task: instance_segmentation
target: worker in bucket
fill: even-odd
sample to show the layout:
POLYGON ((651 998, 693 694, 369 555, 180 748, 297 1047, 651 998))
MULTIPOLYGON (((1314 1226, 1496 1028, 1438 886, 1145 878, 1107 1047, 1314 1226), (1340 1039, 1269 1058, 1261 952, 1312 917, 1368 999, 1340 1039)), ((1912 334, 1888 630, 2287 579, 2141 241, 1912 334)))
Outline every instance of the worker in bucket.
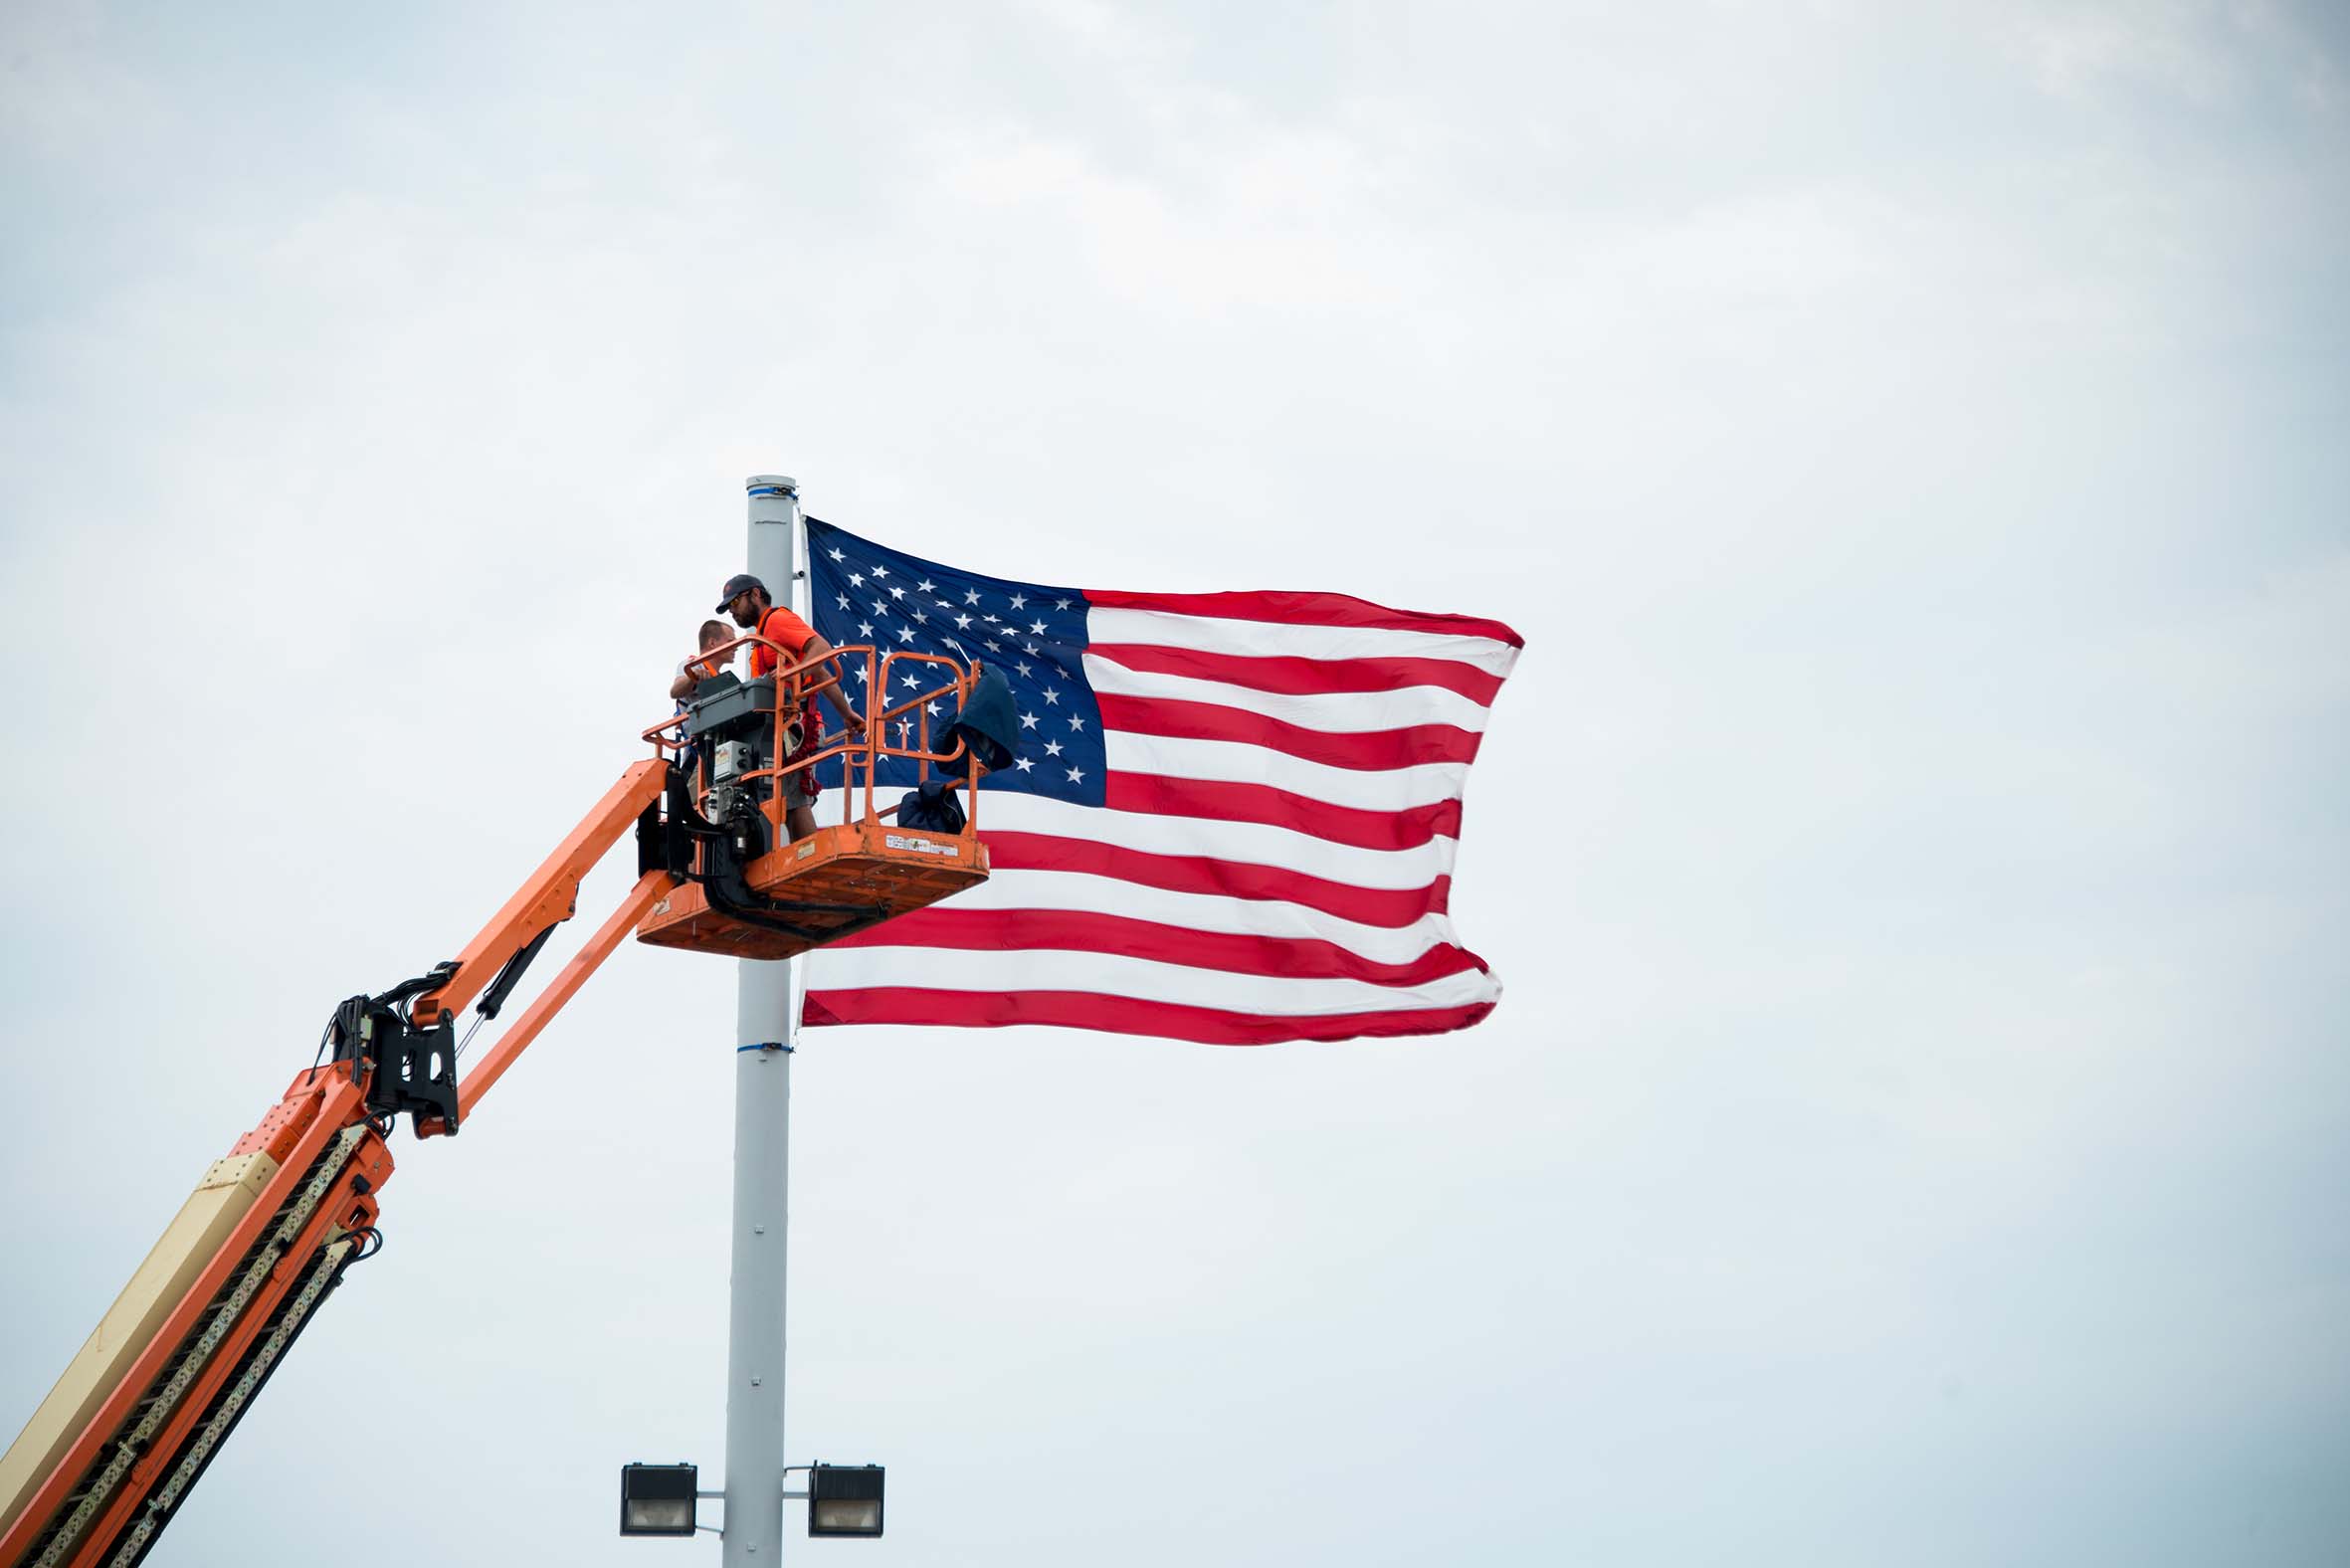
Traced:
MULTIPOLYGON (((713 619, 702 622, 697 633, 698 654, 679 663, 669 689, 676 702, 676 714, 685 714, 687 701, 701 682, 714 679, 724 672, 732 660, 715 658, 713 652, 732 639, 732 629, 722 621, 713 619)), ((690 777, 694 776, 703 758, 703 744, 696 740, 685 744, 680 751, 677 764, 690 777)))
POLYGON ((714 650, 731 640, 731 631, 724 622, 712 619, 702 622, 697 633, 698 655, 679 662, 669 692, 682 705, 701 681, 716 678, 731 660, 723 661, 711 657, 714 650))
MULTIPOLYGON (((753 644, 749 669, 753 680, 775 673, 778 667, 776 648, 780 648, 794 666, 831 658, 834 651, 827 641, 790 608, 774 604, 765 584, 755 576, 737 573, 725 582, 717 609, 774 647, 753 644)), ((783 778, 787 830, 794 841, 814 833, 818 787, 813 768, 804 768, 783 778)), ((840 688, 836 667, 828 667, 834 672, 807 691, 828 700, 851 730, 861 729, 864 722, 840 688)), ((800 741, 784 764, 815 754, 823 745, 823 723, 812 699, 802 717, 800 741)), ((811 669, 807 676, 812 684, 821 672, 811 669)))

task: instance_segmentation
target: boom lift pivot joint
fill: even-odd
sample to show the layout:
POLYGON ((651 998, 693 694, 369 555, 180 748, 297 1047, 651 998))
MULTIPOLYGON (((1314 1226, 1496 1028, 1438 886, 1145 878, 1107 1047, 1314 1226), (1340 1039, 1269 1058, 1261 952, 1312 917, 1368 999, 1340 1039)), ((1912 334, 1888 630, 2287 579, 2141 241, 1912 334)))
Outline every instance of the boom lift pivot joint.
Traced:
POLYGON ((362 1083, 366 1108, 373 1117, 390 1118, 403 1114, 441 1118, 451 1134, 457 1130, 459 1118, 456 1049, 452 1024, 447 1020, 427 1030, 415 1027, 403 1006, 411 997, 446 982, 455 965, 447 963, 375 997, 353 996, 338 1005, 325 1032, 334 1063, 346 1065, 354 1082, 362 1083))

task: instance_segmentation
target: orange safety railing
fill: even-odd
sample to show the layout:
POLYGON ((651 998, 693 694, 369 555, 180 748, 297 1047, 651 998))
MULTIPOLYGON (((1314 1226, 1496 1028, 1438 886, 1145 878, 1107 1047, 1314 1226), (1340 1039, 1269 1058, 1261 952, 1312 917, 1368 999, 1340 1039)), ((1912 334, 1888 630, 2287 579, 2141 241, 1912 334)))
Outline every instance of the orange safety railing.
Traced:
MULTIPOLYGON (((898 807, 877 805, 877 775, 882 759, 903 758, 943 772, 957 761, 967 764, 955 786, 966 792, 966 834, 976 830, 979 764, 961 739, 943 751, 934 746, 932 730, 950 724, 972 691, 981 667, 942 655, 884 650, 874 644, 842 645, 826 655, 790 663, 788 652, 754 633, 746 633, 688 663, 724 666, 743 647, 766 648, 775 658, 776 704, 769 765, 735 776, 740 782, 775 781, 761 809, 779 829, 787 807, 783 780, 835 757, 842 757, 841 822, 875 822, 894 816, 898 807), (847 702, 861 714, 862 725, 837 731, 816 748, 799 755, 793 729, 823 720, 817 701, 828 686, 847 694, 851 675, 862 668, 864 700, 847 702), (891 703, 892 681, 905 693, 891 703)), ((681 713, 642 732, 658 754, 679 763, 688 744, 683 732, 687 715, 681 713)), ((697 805, 709 788, 709 756, 697 759, 693 794, 697 805)))

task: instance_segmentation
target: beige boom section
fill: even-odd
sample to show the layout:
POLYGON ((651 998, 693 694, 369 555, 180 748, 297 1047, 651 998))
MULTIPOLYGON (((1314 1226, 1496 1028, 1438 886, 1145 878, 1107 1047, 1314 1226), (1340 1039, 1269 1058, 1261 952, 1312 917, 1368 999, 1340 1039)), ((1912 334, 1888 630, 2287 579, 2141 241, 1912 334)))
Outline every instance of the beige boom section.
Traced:
POLYGON ((253 1152, 219 1159, 210 1168, 0 1462, 0 1519, 13 1519, 144 1349, 279 1169, 268 1153, 253 1152))

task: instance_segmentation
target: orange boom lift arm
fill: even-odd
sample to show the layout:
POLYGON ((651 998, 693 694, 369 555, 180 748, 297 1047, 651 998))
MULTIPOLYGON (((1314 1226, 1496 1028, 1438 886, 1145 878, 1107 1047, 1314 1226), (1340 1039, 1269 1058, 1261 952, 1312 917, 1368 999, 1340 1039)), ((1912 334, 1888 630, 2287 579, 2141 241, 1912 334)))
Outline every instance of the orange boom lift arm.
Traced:
POLYGON ((58 1568, 138 1563, 315 1308, 351 1266, 378 1250, 378 1193, 394 1168, 387 1140, 398 1113, 412 1112, 419 1136, 449 1132, 652 904, 681 880, 663 868, 646 869, 622 905, 458 1088, 450 1017, 455 1007, 481 996, 483 1017, 492 1017, 554 926, 574 913, 579 880, 662 797, 671 769, 660 757, 633 766, 456 960, 380 996, 351 998, 336 1009, 320 1048, 333 1057, 298 1074, 279 1103, 213 1166, 0 1464, 0 1564, 58 1568))
POLYGON ((976 829, 978 758, 969 740, 931 730, 928 708, 970 698, 979 673, 950 659, 846 646, 829 660, 793 664, 781 649, 778 674, 743 684, 729 674, 701 684, 684 714, 645 731, 654 755, 630 767, 454 959, 377 995, 351 997, 335 1008, 315 1057, 264 1118, 213 1165, 0 1463, 0 1568, 135 1568, 325 1295, 379 1247, 379 1192, 394 1168, 387 1140, 404 1113, 420 1138, 455 1134, 485 1094, 630 932, 652 945, 774 958, 822 944, 984 881, 987 859, 976 829), (556 926, 576 913, 579 883, 634 825, 638 879, 617 907, 460 1081, 456 1015, 471 1003, 480 1023, 495 1018, 556 926), (943 770, 958 763, 971 818, 953 833, 898 830, 875 801, 875 773, 885 756, 943 770), (826 743, 802 747, 808 696, 862 660, 867 690, 884 692, 893 675, 918 691, 826 743), (796 842, 785 832, 785 783, 804 769, 838 758, 842 820, 796 842))
POLYGON ((544 994, 534 1001, 460 1087, 456 1069, 466 1043, 455 1038, 455 1014, 475 1002, 480 1023, 494 1019, 556 927, 576 912, 579 883, 635 823, 643 840, 660 835, 659 804, 670 787, 671 765, 658 756, 632 766, 470 942, 458 958, 376 996, 356 996, 340 1004, 327 1028, 325 1044, 364 1081, 366 1109, 380 1118, 412 1113, 419 1137, 456 1133, 465 1113, 666 891, 682 880, 664 865, 641 865, 637 885, 544 994))

